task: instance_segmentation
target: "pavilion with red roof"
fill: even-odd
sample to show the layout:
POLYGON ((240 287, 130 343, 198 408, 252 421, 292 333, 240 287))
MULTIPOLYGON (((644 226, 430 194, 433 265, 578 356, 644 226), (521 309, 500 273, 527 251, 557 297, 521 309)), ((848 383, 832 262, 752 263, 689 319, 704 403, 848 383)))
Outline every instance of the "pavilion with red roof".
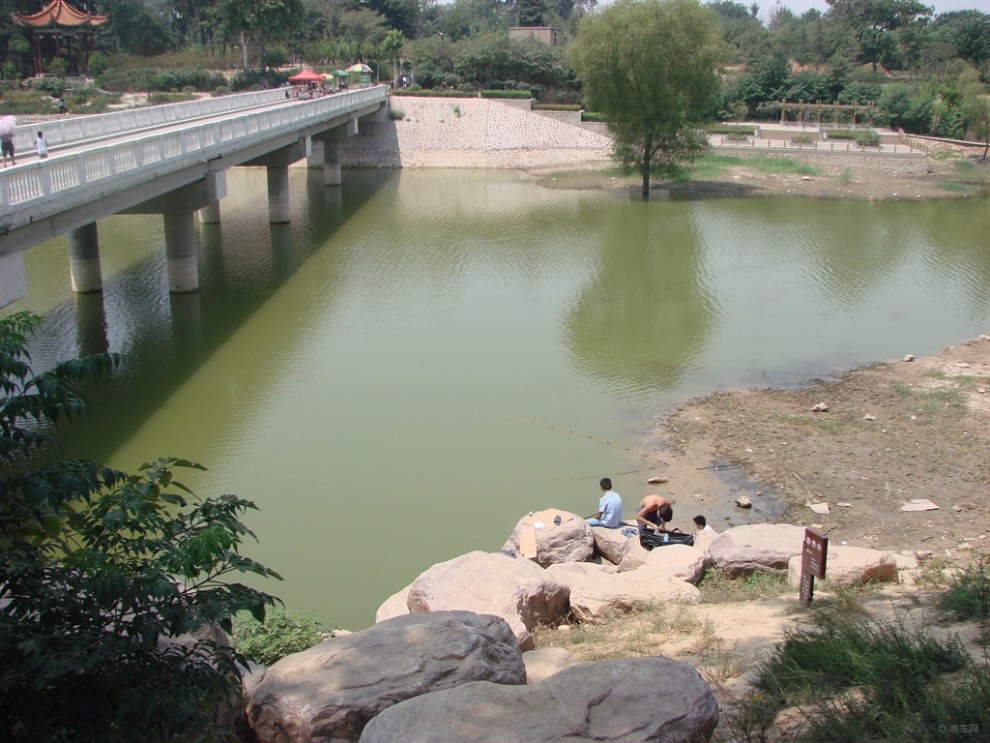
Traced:
POLYGON ((45 66, 53 59, 65 56, 70 73, 80 74, 88 71, 88 61, 93 49, 93 36, 96 28, 109 21, 109 14, 97 15, 78 10, 63 0, 52 0, 37 12, 24 14, 11 14, 15 25, 31 28, 35 75, 43 74, 45 66), (73 40, 78 41, 73 50, 73 40))

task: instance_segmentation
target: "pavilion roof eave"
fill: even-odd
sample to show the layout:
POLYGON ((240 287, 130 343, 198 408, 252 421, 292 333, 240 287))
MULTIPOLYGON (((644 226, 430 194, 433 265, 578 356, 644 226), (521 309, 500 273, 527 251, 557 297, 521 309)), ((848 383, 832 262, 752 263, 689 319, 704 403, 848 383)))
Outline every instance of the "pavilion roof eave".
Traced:
POLYGON ((86 13, 78 10, 65 2, 65 0, 52 0, 39 11, 29 14, 11 14, 12 19, 16 25, 38 28, 53 27, 97 27, 109 21, 109 14, 98 15, 86 13))

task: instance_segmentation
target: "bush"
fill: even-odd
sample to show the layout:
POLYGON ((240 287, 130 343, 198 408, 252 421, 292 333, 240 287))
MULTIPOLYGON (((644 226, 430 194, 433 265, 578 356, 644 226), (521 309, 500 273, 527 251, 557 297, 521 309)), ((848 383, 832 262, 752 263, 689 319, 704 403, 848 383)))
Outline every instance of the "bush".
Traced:
POLYGON ((537 103, 533 105, 535 110, 573 111, 580 111, 581 107, 580 104, 561 103, 537 103))
POLYGON ((755 133, 753 126, 716 124, 711 124, 704 127, 706 131, 713 134, 722 134, 726 135, 741 134, 745 136, 752 135, 755 133))
POLYGON ((310 614, 293 615, 280 609, 275 609, 267 613, 264 622, 260 622, 248 616, 234 618, 232 640, 238 652, 253 657, 260 665, 269 666, 287 655, 307 649, 330 637, 334 627, 318 620, 310 614))
POLYGON ((964 572, 956 577, 947 591, 939 597, 938 606, 940 610, 954 613, 962 620, 980 620, 986 623, 990 618, 990 559, 984 558, 976 563, 968 566, 964 572))
POLYGON ((247 90, 255 85, 259 85, 263 88, 277 88, 288 82, 288 73, 271 70, 249 70, 240 72, 234 76, 229 85, 232 90, 237 91, 247 90))
POLYGON ((172 477, 177 468, 203 468, 188 461, 167 458, 143 465, 136 475, 80 459, 32 465, 38 453, 56 443, 50 432, 52 423, 90 412, 83 385, 118 368, 120 356, 105 353, 59 363, 47 372, 33 373, 26 343, 41 319, 23 312, 0 319, 0 493, 0 579, 5 599, 0 606, 0 716, 11 741, 229 740, 216 726, 214 713, 239 695, 241 670, 250 659, 231 649, 221 631, 231 631, 232 617, 245 610, 262 620, 275 598, 237 582, 237 575, 277 578, 277 574, 240 553, 244 540, 254 536, 240 518, 254 504, 231 495, 200 499, 172 477))
POLYGON ((230 88, 225 85, 217 86, 212 93, 212 97, 218 97, 226 95, 230 95, 232 92, 230 88))
POLYGON ((607 121, 601 113, 597 112, 586 111, 582 111, 581 120, 583 122, 593 122, 604 123, 607 121))
POLYGON ((480 91, 481 97, 486 98, 519 99, 527 99, 532 98, 532 94, 528 88, 524 90, 484 90, 480 91))
POLYGON ((880 138, 878 134, 870 131, 850 130, 829 130, 826 135, 829 140, 849 140, 854 141, 863 146, 876 146, 880 144, 880 138))
POLYGON ((198 91, 207 91, 226 84, 226 78, 220 73, 210 73, 204 70, 186 69, 157 69, 141 68, 139 69, 119 69, 109 70, 97 77, 97 85, 104 90, 119 92, 135 91, 166 92, 188 88, 198 91))
POLYGON ((465 98, 472 97, 477 97, 477 94, 457 90, 441 89, 415 89, 415 85, 408 88, 394 90, 391 95, 396 96, 443 97, 465 98))
POLYGON ((813 142, 812 137, 809 135, 801 134, 791 135, 790 140, 791 142, 797 144, 809 144, 813 142))
POLYGON ((111 67, 111 59, 109 55, 102 51, 95 51, 89 58, 88 68, 90 73, 94 76, 98 76, 103 74, 111 67))

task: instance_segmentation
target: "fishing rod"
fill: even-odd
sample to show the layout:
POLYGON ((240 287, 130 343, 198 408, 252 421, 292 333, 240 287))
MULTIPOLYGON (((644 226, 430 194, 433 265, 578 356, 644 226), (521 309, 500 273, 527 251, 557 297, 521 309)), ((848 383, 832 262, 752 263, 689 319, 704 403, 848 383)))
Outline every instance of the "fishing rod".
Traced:
POLYGON ((590 434, 549 423, 513 416, 499 414, 499 416, 507 419, 530 424, 569 434, 601 443, 636 455, 657 463, 670 466, 668 462, 660 458, 632 448, 619 443, 613 442, 590 434))

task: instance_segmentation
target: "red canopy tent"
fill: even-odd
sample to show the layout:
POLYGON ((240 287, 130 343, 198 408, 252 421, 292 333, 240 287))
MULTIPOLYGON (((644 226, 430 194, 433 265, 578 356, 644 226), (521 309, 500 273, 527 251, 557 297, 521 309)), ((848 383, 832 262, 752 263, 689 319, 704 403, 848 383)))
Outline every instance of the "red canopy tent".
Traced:
POLYGON ((307 68, 304 68, 299 72, 288 77, 288 82, 299 82, 303 83, 316 82, 323 82, 323 76, 319 73, 307 68))

